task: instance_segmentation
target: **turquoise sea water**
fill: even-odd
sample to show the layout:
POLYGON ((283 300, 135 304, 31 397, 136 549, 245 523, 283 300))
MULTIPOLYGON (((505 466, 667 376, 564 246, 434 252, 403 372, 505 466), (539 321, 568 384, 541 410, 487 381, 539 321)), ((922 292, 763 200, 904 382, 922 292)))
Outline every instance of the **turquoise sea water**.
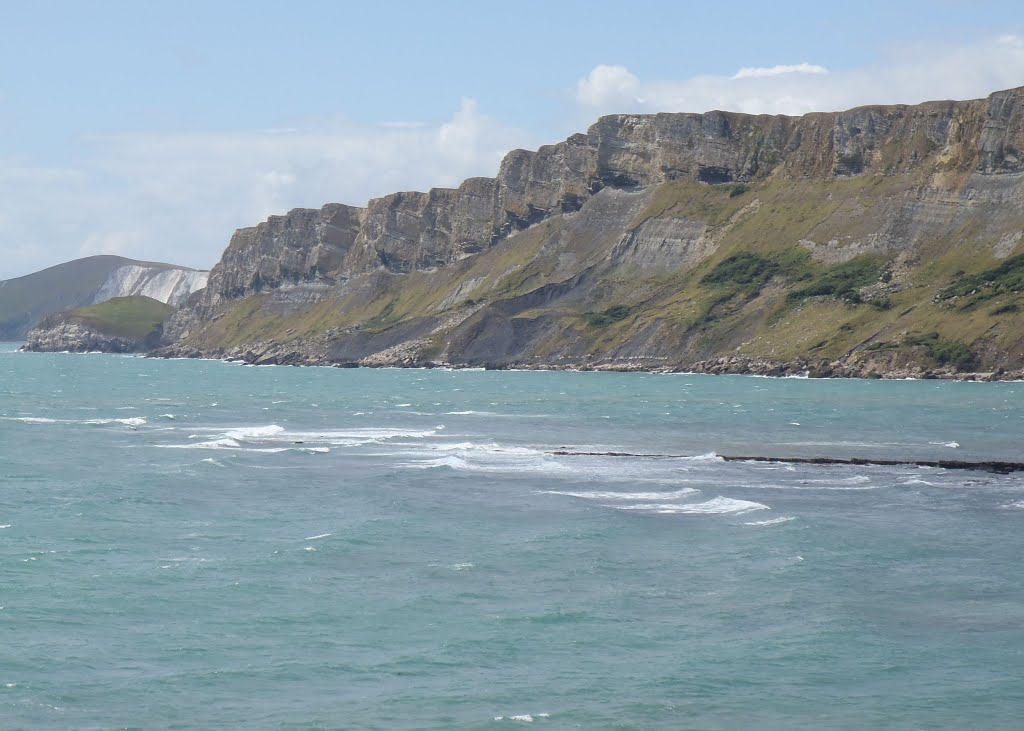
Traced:
POLYGON ((0 348, 0 728, 334 729, 795 729, 1019 729, 1024 711, 1024 477, 932 469, 723 463, 711 453, 1022 460, 1024 384, 804 380, 645 374, 303 369, 94 355, 22 354, 3 344, 0 348), (691 455, 691 459, 553 456, 562 449, 691 455))

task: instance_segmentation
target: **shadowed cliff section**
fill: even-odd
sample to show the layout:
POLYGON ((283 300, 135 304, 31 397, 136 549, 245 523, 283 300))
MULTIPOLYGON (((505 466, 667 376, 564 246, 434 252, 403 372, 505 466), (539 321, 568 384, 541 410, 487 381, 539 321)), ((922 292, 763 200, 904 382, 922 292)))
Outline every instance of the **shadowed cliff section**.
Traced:
POLYGON ((1017 88, 974 101, 867 107, 795 117, 728 113, 611 115, 562 143, 506 155, 495 178, 471 178, 455 189, 397 193, 370 201, 364 209, 332 203, 319 210, 298 209, 236 233, 203 289, 167 322, 163 354, 240 357, 256 362, 386 365, 450 364, 501 367, 566 367, 856 375, 947 375, 975 371, 999 378, 1024 367, 1021 288, 1016 278, 1024 233, 1024 93, 1017 88))

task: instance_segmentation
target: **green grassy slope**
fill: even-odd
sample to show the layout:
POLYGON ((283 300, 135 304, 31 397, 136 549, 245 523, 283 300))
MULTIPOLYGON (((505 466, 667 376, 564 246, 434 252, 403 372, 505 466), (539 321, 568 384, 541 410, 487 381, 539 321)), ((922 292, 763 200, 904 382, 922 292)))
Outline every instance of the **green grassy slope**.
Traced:
POLYGON ((113 298, 100 304, 70 310, 54 317, 80 319, 91 328, 104 335, 142 341, 156 329, 173 311, 172 307, 149 297, 137 296, 113 298))
POLYGON ((499 363, 581 364, 640 359, 650 365, 684 366, 701 360, 733 355, 782 361, 836 361, 886 369, 905 367, 991 370, 1024 366, 1024 245, 997 259, 992 243, 1020 228, 1021 222, 1003 208, 942 208, 926 198, 921 178, 905 174, 824 180, 767 179, 741 186, 670 182, 647 194, 645 208, 618 230, 594 232, 559 215, 448 268, 353 282, 334 299, 285 311, 264 295, 240 301, 190 339, 189 345, 204 350, 271 341, 285 348, 319 338, 342 343, 355 332, 362 339, 430 320, 429 344, 418 344, 418 358, 466 362, 466 354, 506 348, 511 337, 526 345, 494 360, 499 363), (691 219, 707 225, 708 253, 672 267, 645 269, 629 256, 615 256, 614 247, 649 221, 691 219), (912 239, 886 244, 884 234, 895 220, 912 239), (882 244, 843 249, 851 243, 878 241, 882 244))

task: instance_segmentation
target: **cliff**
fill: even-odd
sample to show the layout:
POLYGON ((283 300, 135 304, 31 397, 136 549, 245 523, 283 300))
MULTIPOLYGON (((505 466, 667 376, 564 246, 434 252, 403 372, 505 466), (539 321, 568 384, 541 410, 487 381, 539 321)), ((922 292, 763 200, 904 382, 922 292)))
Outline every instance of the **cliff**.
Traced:
POLYGON ((99 255, 67 262, 26 276, 0 281, 0 340, 22 340, 32 328, 47 316, 69 309, 96 304, 118 297, 145 296, 177 307, 192 293, 205 286, 208 272, 161 263, 138 261, 110 255, 99 255))
POLYGON ((254 362, 384 365, 440 364, 533 367, 808 370, 816 374, 950 374, 963 371, 1004 372, 1024 367, 1021 239, 1024 235, 1024 90, 1014 89, 972 101, 872 107, 794 117, 725 113, 610 116, 559 144, 507 154, 495 178, 471 178, 456 189, 398 193, 370 201, 364 209, 332 203, 319 210, 297 209, 235 234, 204 288, 167 322, 161 354, 241 357, 254 362))

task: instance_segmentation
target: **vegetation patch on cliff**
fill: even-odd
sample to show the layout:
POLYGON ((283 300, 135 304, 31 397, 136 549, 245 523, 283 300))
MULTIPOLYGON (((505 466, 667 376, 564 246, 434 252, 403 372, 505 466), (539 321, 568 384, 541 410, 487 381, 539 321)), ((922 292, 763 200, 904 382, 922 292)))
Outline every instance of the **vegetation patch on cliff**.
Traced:
POLYGON ((972 306, 984 300, 1003 294, 1018 294, 1024 292, 1024 253, 1007 259, 997 266, 975 274, 958 273, 956 282, 940 290, 936 298, 941 301, 947 301, 960 297, 972 297, 964 306, 972 306))
POLYGON ((909 335, 899 342, 876 342, 867 348, 867 352, 874 352, 891 350, 914 349, 919 351, 937 366, 948 366, 960 371, 969 371, 976 365, 977 355, 969 346, 962 342, 945 338, 935 331, 924 334, 909 335))
POLYGON ((629 307, 624 305, 618 305, 599 312, 589 312, 584 315, 587 324, 596 328, 603 328, 628 317, 631 311, 629 307))
POLYGON ((796 301, 818 296, 828 296, 856 304, 861 302, 859 289, 878 282, 882 274, 881 262, 875 257, 867 256, 860 256, 829 268, 816 274, 810 283, 790 293, 789 300, 796 301))

